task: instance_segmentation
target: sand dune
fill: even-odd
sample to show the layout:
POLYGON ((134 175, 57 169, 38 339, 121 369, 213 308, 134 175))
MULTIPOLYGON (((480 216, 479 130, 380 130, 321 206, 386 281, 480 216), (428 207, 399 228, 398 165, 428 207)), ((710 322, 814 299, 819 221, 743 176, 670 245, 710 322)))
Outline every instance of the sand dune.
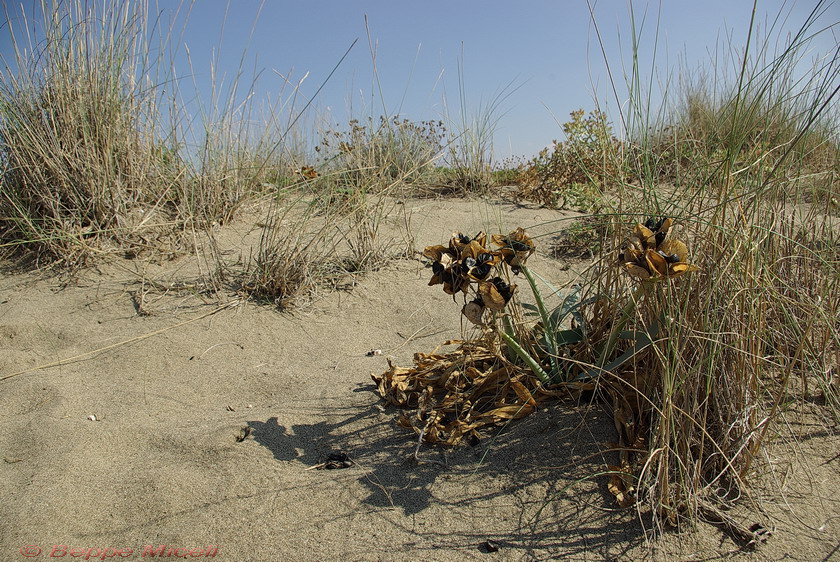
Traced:
MULTIPOLYGON (((143 275, 153 279, 189 278, 195 271, 195 257, 185 256, 170 262, 138 264, 137 260, 107 263, 64 286, 61 279, 9 272, 0 277, 0 377, 14 376, 0 382, 0 559, 19 560, 41 548, 40 560, 85 548, 93 560, 108 547, 141 559, 152 552, 221 560, 437 560, 500 559, 636 560, 646 558, 706 560, 719 558, 820 560, 839 555, 837 440, 817 426, 793 449, 782 441, 770 451, 759 491, 776 533, 754 553, 740 553, 732 540, 711 524, 648 545, 636 510, 617 510, 599 474, 612 459, 601 452, 615 436, 611 418, 599 405, 554 403, 528 418, 491 432, 477 446, 448 449, 417 445, 416 437, 393 424, 398 411, 379 402, 369 374, 384 371, 387 358, 409 365, 413 352, 430 350, 446 339, 461 336, 460 307, 441 291, 427 287, 428 272, 418 260, 402 259, 358 278, 352 290, 331 292, 304 309, 286 314, 224 294, 218 299, 177 292, 147 295, 147 315, 138 315, 133 299, 143 275), (345 452, 355 464, 343 470, 310 470, 336 451, 345 452)), ((453 229, 503 231, 523 225, 534 236, 555 231, 564 212, 471 201, 408 200, 417 247, 445 241, 453 229)), ((575 282, 575 271, 548 257, 542 244, 532 266, 559 283, 575 282)), ((254 223, 236 223, 219 236, 237 252, 254 223)), ((792 414, 791 421, 808 424, 810 418, 792 414)), ((748 522, 753 513, 732 514, 748 522)))

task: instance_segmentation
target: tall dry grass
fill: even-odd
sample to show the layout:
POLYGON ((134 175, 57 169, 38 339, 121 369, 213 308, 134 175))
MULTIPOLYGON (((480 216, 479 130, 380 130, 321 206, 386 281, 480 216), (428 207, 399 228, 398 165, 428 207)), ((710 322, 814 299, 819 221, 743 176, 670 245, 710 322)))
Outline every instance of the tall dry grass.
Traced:
POLYGON ((629 135, 623 168, 635 171, 629 182, 617 181, 610 202, 612 249, 617 252, 637 221, 671 216, 678 226, 672 234, 686 241, 697 272, 640 290, 639 283, 614 265, 615 254, 609 250, 591 272, 592 319, 593 354, 603 350, 621 311, 631 311, 625 330, 613 352, 614 358, 637 346, 631 360, 601 376, 615 410, 622 450, 617 465, 625 490, 653 515, 653 526, 661 528, 700 518, 718 520, 736 501, 750 496, 751 474, 763 458, 764 445, 776 436, 790 401, 824 400, 836 424, 838 411, 837 363, 840 346, 840 310, 838 306, 840 229, 829 202, 838 192, 837 91, 840 63, 836 53, 803 70, 802 57, 813 34, 827 33, 819 16, 828 8, 823 2, 790 39, 760 35, 751 27, 748 45, 733 68, 715 67, 709 73, 719 80, 687 82, 681 100, 667 111, 647 106, 638 65, 625 77, 632 100, 622 118, 629 135))
POLYGON ((345 128, 334 127, 324 132, 316 148, 319 159, 319 169, 323 177, 321 188, 347 193, 360 191, 377 192, 392 190, 397 184, 406 185, 411 189, 422 188, 434 182, 435 163, 444 151, 443 140, 447 132, 442 121, 414 122, 404 118, 381 115, 376 118, 369 116, 364 119, 352 119, 345 128))
POLYGON ((8 25, 16 60, 5 61, 0 86, 0 149, 5 166, 0 199, 0 234, 4 245, 33 247, 39 260, 81 261, 100 250, 98 241, 104 237, 121 243, 151 222, 167 221, 167 217, 150 218, 142 211, 160 205, 183 170, 176 150, 157 139, 155 126, 159 109, 153 86, 155 79, 145 47, 148 21, 143 3, 115 5, 100 15, 83 2, 54 4, 42 2, 37 12, 44 35, 42 43, 33 44, 17 33, 31 24, 21 6, 22 26, 8 25))
POLYGON ((214 90, 209 101, 197 100, 197 115, 188 115, 174 63, 177 46, 170 43, 178 30, 152 18, 149 2, 95 4, 73 0, 53 2, 43 0, 31 12, 5 13, 15 60, 5 60, 0 68, 0 152, 4 168, 0 190, 0 248, 25 252, 40 264, 82 265, 92 256, 145 244, 155 233, 230 221, 241 204, 262 190, 266 179, 289 167, 285 140, 290 130, 267 125, 281 120, 281 112, 295 113, 295 91, 269 107, 265 127, 252 128, 256 115, 255 100, 241 94, 242 68, 224 93, 214 90), (29 27, 40 31, 40 35, 27 33, 29 27))
POLYGON ((463 48, 458 63, 458 103, 450 105, 449 99, 444 98, 444 119, 449 133, 446 145, 446 152, 443 161, 447 167, 443 172, 441 182, 449 186, 454 194, 485 194, 493 183, 493 172, 495 165, 493 158, 494 150, 493 141, 499 120, 504 114, 504 103, 519 87, 512 81, 493 94, 489 99, 479 101, 477 105, 471 106, 467 99, 467 83, 464 62, 465 58, 463 48))

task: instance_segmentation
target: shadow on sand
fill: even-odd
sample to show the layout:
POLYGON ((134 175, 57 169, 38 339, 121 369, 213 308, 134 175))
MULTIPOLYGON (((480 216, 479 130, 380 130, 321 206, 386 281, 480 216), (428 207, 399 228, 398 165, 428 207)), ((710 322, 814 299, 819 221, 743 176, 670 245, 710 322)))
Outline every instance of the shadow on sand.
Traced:
POLYGON ((486 540, 492 540, 498 547, 530 555, 555 551, 574 556, 613 558, 642 543, 644 534, 635 510, 614 510, 614 499, 606 491, 604 470, 616 460, 602 452, 614 438, 613 421, 599 405, 578 405, 560 402, 548 404, 532 416, 493 431, 475 446, 447 447, 423 445, 418 448, 417 436, 393 424, 398 408, 378 406, 373 385, 361 385, 354 392, 370 396, 369 402, 337 412, 324 412, 325 421, 309 424, 280 425, 277 418, 249 422, 254 440, 271 451, 278 461, 297 461, 308 467, 324 463, 331 452, 345 452, 353 459, 360 482, 369 492, 362 502, 375 510, 398 510, 402 515, 393 522, 431 541, 439 548, 486 550, 486 540), (442 509, 464 521, 457 529, 419 531, 411 521, 416 516, 442 509))

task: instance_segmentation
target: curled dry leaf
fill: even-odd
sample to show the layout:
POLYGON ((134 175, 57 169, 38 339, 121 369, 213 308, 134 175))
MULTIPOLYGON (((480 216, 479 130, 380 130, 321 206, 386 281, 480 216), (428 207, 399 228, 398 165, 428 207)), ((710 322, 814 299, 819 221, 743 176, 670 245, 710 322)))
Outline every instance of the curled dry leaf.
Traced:
POLYGON ((619 466, 610 466, 609 469, 613 471, 609 478, 607 485, 608 490, 616 499, 617 504, 621 508, 626 508, 631 506, 636 502, 633 496, 634 488, 628 482, 632 477, 625 469, 619 466))

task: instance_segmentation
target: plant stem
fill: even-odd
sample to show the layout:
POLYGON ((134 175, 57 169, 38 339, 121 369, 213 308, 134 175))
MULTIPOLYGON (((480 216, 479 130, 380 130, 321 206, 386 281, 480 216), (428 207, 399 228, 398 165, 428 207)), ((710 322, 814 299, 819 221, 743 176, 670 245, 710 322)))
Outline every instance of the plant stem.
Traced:
POLYGON ((641 282, 621 311, 621 315, 619 321, 613 326, 609 335, 607 343, 602 350, 597 364, 599 368, 603 368, 608 361, 616 345, 619 335, 623 330, 641 298, 647 291, 648 283, 641 282))
POLYGON ((560 371, 557 363, 558 351, 554 332, 557 328, 551 324, 551 318, 546 308, 540 291, 536 284, 536 280, 528 268, 523 265, 520 268, 530 285, 538 310, 542 323, 545 336, 545 340, 548 347, 549 360, 551 365, 552 376, 560 371))
POLYGON ((545 371, 536 359, 533 358, 519 343, 513 334, 515 333, 511 324, 510 319, 507 315, 502 315, 504 329, 498 332, 510 349, 514 351, 528 366, 544 385, 552 384, 551 377, 545 371))

